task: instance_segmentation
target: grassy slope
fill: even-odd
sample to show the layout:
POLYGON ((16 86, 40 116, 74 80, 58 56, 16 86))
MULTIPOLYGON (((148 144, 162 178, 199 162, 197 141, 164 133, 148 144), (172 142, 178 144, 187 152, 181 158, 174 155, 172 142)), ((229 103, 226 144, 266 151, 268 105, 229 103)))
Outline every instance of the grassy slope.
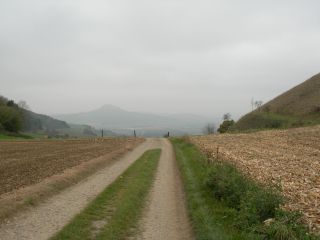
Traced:
POLYGON ((260 110, 256 110, 246 115, 239 120, 234 127, 234 129, 241 130, 268 128, 283 128, 316 124, 320 124, 320 106, 320 74, 317 74, 308 80, 284 93, 262 106, 260 110))
POLYGON ((297 86, 277 97, 264 106, 269 106, 271 112, 278 113, 285 115, 300 116, 306 116, 312 114, 314 107, 320 106, 320 74, 316 75, 297 86))
POLYGON ((149 150, 130 167, 113 183, 109 186, 83 211, 78 215, 60 232, 51 239, 57 240, 60 239, 70 239, 74 240, 79 239, 83 240, 88 239, 123 239, 134 234, 137 230, 139 217, 141 216, 145 201, 153 180, 160 155, 160 150, 149 150))

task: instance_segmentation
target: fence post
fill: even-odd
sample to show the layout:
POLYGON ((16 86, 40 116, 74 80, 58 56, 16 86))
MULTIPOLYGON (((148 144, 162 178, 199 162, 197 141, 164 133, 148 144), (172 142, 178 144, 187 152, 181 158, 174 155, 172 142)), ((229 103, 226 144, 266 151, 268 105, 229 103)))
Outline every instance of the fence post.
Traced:
POLYGON ((216 158, 218 162, 219 159, 219 146, 217 146, 216 158))

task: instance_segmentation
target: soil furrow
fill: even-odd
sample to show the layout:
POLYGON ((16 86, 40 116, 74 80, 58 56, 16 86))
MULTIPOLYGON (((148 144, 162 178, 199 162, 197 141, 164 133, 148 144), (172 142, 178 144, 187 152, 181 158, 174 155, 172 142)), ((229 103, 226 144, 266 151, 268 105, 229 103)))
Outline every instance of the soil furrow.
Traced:
POLYGON ((86 179, 54 196, 43 203, 27 211, 21 213, 10 219, 0 226, 0 239, 7 240, 20 239, 35 239, 39 240, 43 239, 47 239, 60 230, 95 197, 108 185, 114 181, 117 177, 147 150, 158 147, 158 140, 150 139, 143 143, 131 152, 127 154, 113 164, 97 172, 86 179))

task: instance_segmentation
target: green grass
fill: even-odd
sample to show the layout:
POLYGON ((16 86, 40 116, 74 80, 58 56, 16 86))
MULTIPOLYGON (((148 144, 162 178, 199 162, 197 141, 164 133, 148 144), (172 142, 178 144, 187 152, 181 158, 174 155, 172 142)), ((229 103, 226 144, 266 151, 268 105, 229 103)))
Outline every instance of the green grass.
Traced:
POLYGON ((236 210, 228 207, 220 201, 216 200, 212 195, 210 190, 206 184, 210 170, 206 164, 206 158, 200 153, 196 147, 191 144, 187 143, 180 139, 172 139, 179 167, 181 172, 187 199, 187 206, 190 218, 192 222, 195 235, 197 240, 208 240, 213 239, 217 240, 240 239, 246 240, 257 239, 255 235, 240 232, 233 226, 233 222, 237 215, 236 210))
POLYGON ((291 126, 296 122, 298 121, 296 118, 288 116, 272 113, 258 112, 254 112, 249 114, 248 114, 240 119, 232 128, 231 130, 237 130, 241 131, 253 129, 272 129, 287 128, 291 126))
POLYGON ((33 137, 28 135, 22 134, 0 134, 0 140, 19 140, 32 139, 33 137))
POLYGON ((192 222, 196 238, 200 240, 221 239, 257 239, 290 240, 299 239, 304 240, 315 239, 319 239, 319 237, 309 235, 303 225, 299 223, 300 219, 300 214, 280 210, 279 206, 283 201, 281 194, 277 188, 269 186, 262 186, 251 180, 246 177, 233 166, 227 163, 218 161, 209 163, 205 156, 193 145, 182 139, 171 139, 174 146, 179 167, 181 171, 187 198, 187 203, 189 215, 192 222), (270 226, 265 225, 263 222, 268 219, 275 219, 270 226))
POLYGON ((124 239, 135 234, 138 230, 138 221, 141 216, 146 200, 147 195, 151 187, 159 159, 161 150, 157 149, 148 151, 125 171, 118 179, 109 186, 92 202, 88 205, 86 209, 79 214, 51 240, 61 240, 69 239, 75 240, 79 239, 83 240, 88 239, 124 239))
POLYGON ((310 126, 320 124, 320 115, 316 114, 300 117, 281 114, 262 112, 255 111, 246 115, 239 120, 233 127, 228 131, 232 133, 241 132, 247 132, 259 130, 276 129, 286 129, 290 128, 299 127, 310 126))

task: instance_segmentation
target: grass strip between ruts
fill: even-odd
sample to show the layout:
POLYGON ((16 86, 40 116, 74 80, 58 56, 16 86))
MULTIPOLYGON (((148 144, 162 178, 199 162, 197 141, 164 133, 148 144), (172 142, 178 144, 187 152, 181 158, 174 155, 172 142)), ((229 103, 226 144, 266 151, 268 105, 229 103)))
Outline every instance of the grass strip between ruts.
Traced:
POLYGON ((161 149, 154 149, 146 152, 109 186, 79 214, 67 225, 51 239, 54 240, 70 239, 75 240, 79 239, 83 240, 88 239, 123 239, 133 235, 138 231, 138 221, 142 214, 148 193, 152 185, 160 156, 161 149))

